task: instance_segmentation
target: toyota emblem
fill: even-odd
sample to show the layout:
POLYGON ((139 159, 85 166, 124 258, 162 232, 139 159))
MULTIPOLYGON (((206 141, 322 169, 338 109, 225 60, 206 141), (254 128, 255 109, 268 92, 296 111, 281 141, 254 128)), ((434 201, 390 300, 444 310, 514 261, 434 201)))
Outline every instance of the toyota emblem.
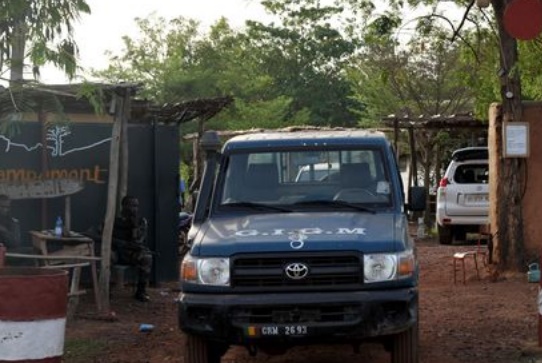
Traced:
POLYGON ((304 278, 308 275, 309 271, 309 270, 308 266, 302 263, 292 263, 288 265, 284 269, 286 276, 293 280, 299 280, 304 278))

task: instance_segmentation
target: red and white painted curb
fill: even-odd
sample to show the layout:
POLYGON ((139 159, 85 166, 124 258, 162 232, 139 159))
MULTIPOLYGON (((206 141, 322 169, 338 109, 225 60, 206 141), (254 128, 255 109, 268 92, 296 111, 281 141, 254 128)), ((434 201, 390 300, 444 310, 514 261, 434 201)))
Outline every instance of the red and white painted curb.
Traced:
POLYGON ((24 268, 0 268, 0 363, 7 362, 26 362, 30 360, 34 363, 60 363, 62 359, 64 344, 67 308, 68 278, 66 271, 60 270, 32 268, 24 268))

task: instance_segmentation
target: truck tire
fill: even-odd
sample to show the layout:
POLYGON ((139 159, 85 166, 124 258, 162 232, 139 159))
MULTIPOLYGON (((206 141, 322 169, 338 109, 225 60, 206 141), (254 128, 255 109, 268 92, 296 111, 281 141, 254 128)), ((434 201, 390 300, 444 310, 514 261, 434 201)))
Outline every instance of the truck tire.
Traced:
POLYGON ((439 241, 440 244, 445 245, 449 245, 452 243, 453 239, 452 231, 450 227, 448 227, 437 225, 439 241))
POLYGON ((418 363, 418 324, 415 325, 403 332, 393 336, 391 356, 391 363, 418 363))
POLYGON ((184 363, 220 363, 221 355, 218 349, 213 349, 213 344, 203 338, 189 334, 187 334, 185 347, 184 354, 184 363))

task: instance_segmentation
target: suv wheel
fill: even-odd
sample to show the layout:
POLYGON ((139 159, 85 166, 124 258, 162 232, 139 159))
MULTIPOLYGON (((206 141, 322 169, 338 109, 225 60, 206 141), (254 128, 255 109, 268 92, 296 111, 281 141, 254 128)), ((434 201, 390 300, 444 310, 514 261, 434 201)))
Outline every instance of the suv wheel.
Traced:
POLYGON ((453 237, 451 227, 447 227, 438 225, 438 231, 439 243, 443 245, 449 245, 452 243, 453 237))
POLYGON ((406 331, 393 336, 391 359, 391 363, 418 363, 418 324, 416 324, 410 328, 406 331))
POLYGON ((224 352, 225 354, 225 349, 219 349, 222 347, 219 347, 205 339, 195 335, 187 334, 186 339, 186 343, 184 353, 184 363, 220 363, 221 357, 224 352))

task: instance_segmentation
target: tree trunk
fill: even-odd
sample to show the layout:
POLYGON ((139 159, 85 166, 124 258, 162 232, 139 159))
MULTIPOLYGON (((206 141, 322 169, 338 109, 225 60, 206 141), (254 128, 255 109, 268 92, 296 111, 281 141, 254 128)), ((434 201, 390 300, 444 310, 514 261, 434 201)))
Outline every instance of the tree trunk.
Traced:
POLYGON ((411 170, 410 181, 411 181, 409 185, 418 186, 418 179, 417 156, 417 152, 414 134, 414 131, 412 127, 409 127, 408 129, 411 158, 411 170))
MULTIPOLYGON (((522 271, 524 267, 523 222, 522 203, 523 175, 520 171, 521 159, 513 158, 506 158, 499 156, 499 182, 496 192, 497 196, 496 200, 497 206, 498 231, 492 229, 492 233, 496 234, 494 241, 494 249, 493 253, 498 271, 508 270, 513 271, 522 271)), ((504 11, 510 0, 493 0, 492 4, 494 8, 500 37, 500 62, 501 68, 500 73, 502 105, 502 120, 504 126, 507 122, 522 121, 521 87, 519 74, 516 68, 518 60, 517 41, 505 31, 503 20, 504 11)))
POLYGON ((27 28, 24 17, 16 23, 14 27, 13 33, 12 52, 11 56, 10 75, 10 87, 14 86, 19 82, 23 80, 25 44, 26 44, 27 28))
POLYGON ((435 183, 436 183, 435 187, 438 187, 438 183, 439 185, 441 178, 442 180, 442 172, 441 174, 442 166, 442 146, 440 142, 436 143, 435 153, 434 158, 435 156, 435 183))

